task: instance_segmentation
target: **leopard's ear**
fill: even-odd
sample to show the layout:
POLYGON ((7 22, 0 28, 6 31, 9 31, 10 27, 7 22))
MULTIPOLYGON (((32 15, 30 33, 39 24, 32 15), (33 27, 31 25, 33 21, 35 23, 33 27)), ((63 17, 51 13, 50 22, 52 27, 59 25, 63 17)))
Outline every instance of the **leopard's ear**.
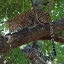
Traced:
POLYGON ((8 26, 10 32, 12 32, 12 26, 14 28, 11 20, 7 20, 9 21, 6 21, 6 25, 8 26))
POLYGON ((11 22, 11 20, 7 20, 6 23, 8 26, 11 22))

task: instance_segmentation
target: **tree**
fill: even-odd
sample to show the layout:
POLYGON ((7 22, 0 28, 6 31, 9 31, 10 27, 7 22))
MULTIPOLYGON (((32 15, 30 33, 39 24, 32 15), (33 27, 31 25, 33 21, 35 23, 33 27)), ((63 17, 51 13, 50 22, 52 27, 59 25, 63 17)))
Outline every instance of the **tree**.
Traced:
MULTIPOLYGON (((19 48, 16 47, 18 47, 24 44, 27 44, 32 41, 36 40, 50 40, 49 26, 50 25, 46 24, 45 27, 46 30, 42 29, 41 25, 40 27, 39 25, 33 28, 21 30, 21 31, 13 33, 14 34, 8 34, 3 37, 0 38, 0 53, 5 53, 11 50, 12 49, 16 48, 17 48, 17 49, 18 51, 17 52, 14 50, 10 52, 14 52, 14 53, 9 53, 9 56, 11 54, 12 55, 12 54, 17 55, 15 54, 19 51, 19 48), (9 37, 10 35, 11 39, 9 39, 9 37)), ((1 3, 1 7, 0 5, 1 11, 0 15, 2 16, 0 16, 1 20, 0 18, 1 23, 4 22, 4 24, 2 24, 0 32, 4 34, 3 31, 5 32, 4 28, 5 29, 6 29, 7 32, 7 27, 5 23, 5 20, 4 19, 8 20, 9 18, 9 20, 15 17, 19 14, 21 13, 25 13, 29 10, 30 10, 31 7, 30 2, 31 4, 30 0, 27 0, 23 1, 25 0, 19 1, 21 0, 11 1, 7 1, 9 0, 5 1, 0 1, 1 3)), ((53 23, 55 33, 56 33, 54 38, 56 42, 64 43, 62 42, 64 42, 63 35, 64 23, 64 19, 62 19, 64 15, 63 14, 64 10, 63 12, 64 8, 63 7, 64 4, 63 4, 63 0, 61 1, 55 1, 54 5, 53 5, 51 13, 51 17, 54 22, 53 23), (62 34, 60 34, 58 33, 62 32, 62 34), (62 4, 60 4, 61 2, 62 4)), ((62 56, 64 52, 62 52, 60 53, 59 49, 62 49, 61 51, 63 51, 63 49, 63 47, 60 48, 58 49, 59 46, 60 47, 58 43, 56 45, 57 47, 56 48, 59 50, 57 50, 58 54, 60 55, 57 57, 58 62, 64 63, 63 59, 62 61, 63 57, 64 56, 62 56)), ((45 47, 46 43, 48 48, 51 44, 50 43, 50 41, 48 43, 46 42, 43 44, 39 42, 40 46, 42 44, 44 49, 42 52, 44 52, 44 51, 48 49, 45 47)), ((10 60, 10 62, 15 64, 16 63, 11 60, 11 59, 6 58, 8 62, 10 60)), ((47 10, 47 6, 43 5, 45 6, 41 6, 44 7, 44 10, 47 10)), ((47 53, 51 52, 51 50, 49 47, 47 52, 49 52, 47 53)), ((21 64, 20 59, 18 62, 16 61, 17 64, 19 61, 21 64)), ((18 57, 16 56, 12 59, 15 60, 15 57, 18 57)), ((23 60, 22 58, 21 60, 23 60)))

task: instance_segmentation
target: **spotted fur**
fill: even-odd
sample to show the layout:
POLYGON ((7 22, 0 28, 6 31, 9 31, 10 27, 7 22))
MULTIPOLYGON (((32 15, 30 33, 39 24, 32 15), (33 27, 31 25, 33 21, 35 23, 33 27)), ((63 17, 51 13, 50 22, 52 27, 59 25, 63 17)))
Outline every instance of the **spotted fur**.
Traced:
MULTIPOLYGON (((38 24, 38 23, 35 18, 34 10, 33 9, 29 11, 25 14, 21 14, 19 15, 15 18, 7 22, 7 26, 8 25, 10 31, 13 32, 14 30, 18 28, 22 28, 22 29, 27 27, 30 26, 34 26, 38 24)), ((49 21, 48 19, 50 19, 50 17, 48 13, 43 10, 39 10, 39 8, 37 11, 38 19, 41 24, 46 23, 50 22, 49 21)))

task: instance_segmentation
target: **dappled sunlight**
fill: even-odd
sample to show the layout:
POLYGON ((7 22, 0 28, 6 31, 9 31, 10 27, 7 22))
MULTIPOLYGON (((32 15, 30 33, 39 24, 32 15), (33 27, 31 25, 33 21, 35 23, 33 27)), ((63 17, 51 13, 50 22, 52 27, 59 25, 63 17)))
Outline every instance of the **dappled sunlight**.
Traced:
MULTIPOLYGON (((23 14, 24 12, 24 14, 28 12, 28 11, 33 9, 32 5, 30 0, 0 0, 0 34, 4 35, 4 36, 9 33, 10 33, 10 31, 8 25, 6 23, 7 21, 12 20, 14 19, 12 18, 16 18, 19 14, 23 14)), ((27 44, 23 45, 18 47, 19 48, 14 49, 9 52, 8 53, 4 60, 4 64, 28 64, 30 60, 28 58, 26 54, 22 54, 21 50, 25 48, 27 45, 27 44)), ((55 1, 52 7, 51 14, 50 14, 52 22, 53 22, 59 19, 64 18, 64 0, 55 0, 55 1)), ((39 39, 38 43, 41 49, 41 52, 43 56, 42 55, 42 59, 44 59, 48 64, 52 64, 52 63, 51 59, 50 61, 48 57, 48 60, 47 57, 51 56, 49 57, 53 56, 51 42, 50 40, 44 40, 46 41, 40 40, 39 39)), ((64 45, 60 44, 57 42, 55 42, 56 49, 57 55, 58 56, 54 59, 53 63, 54 62, 53 64, 64 64, 64 45), (56 62, 58 63, 55 63, 56 62)), ((47 11, 49 3, 48 2, 50 2, 50 0, 46 0, 47 3, 43 3, 47 5, 42 5, 41 9, 47 11)), ((34 27, 30 26, 28 29, 30 30, 31 33, 31 30, 30 29, 34 27)), ((16 30, 15 32, 11 32, 11 34, 19 31, 16 30)), ((64 35, 64 31, 61 32, 63 32, 62 35, 64 35)), ((0 59, 2 57, 0 54, 0 59)), ((32 43, 28 43, 31 44, 32 46, 32 43)), ((36 26, 35 24, 34 28, 36 26)), ((27 40, 30 41, 30 40, 31 39, 27 40)), ((33 36, 35 35, 34 33, 33 36)), ((17 45, 19 42, 18 40, 18 42, 17 45)), ((37 30, 39 30, 38 28, 37 30)), ((44 30, 46 30, 45 28, 44 30)), ((5 48, 5 45, 4 46, 5 48)))

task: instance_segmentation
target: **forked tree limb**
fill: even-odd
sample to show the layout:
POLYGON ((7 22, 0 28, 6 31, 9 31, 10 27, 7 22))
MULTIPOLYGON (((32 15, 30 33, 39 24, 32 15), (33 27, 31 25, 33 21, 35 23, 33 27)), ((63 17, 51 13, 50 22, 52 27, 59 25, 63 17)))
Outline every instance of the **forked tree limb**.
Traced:
MULTIPOLYGON (((30 56, 33 61, 34 58, 39 61, 40 64, 46 64, 46 62, 40 57, 35 53, 31 53, 31 56, 30 56)), ((32 60, 33 63, 31 64, 37 64, 35 63, 34 63, 32 60)))
MULTIPOLYGON (((24 29, 18 32, 8 35, 4 36, 5 37, 0 38, 0 53, 4 53, 9 51, 10 50, 14 48, 18 48, 17 47, 22 45, 27 44, 32 41, 37 40, 41 40, 39 39, 45 40, 49 39, 50 41, 50 35, 49 24, 45 24, 45 26, 41 27, 43 26, 39 26, 39 25, 33 28, 28 29, 24 29), (10 37, 12 38, 9 38, 10 37)), ((64 44, 64 36, 56 34, 56 33, 62 31, 60 30, 64 30, 64 19, 60 19, 62 20, 59 20, 55 22, 53 22, 54 31, 55 35, 54 40, 56 41, 64 44)))

